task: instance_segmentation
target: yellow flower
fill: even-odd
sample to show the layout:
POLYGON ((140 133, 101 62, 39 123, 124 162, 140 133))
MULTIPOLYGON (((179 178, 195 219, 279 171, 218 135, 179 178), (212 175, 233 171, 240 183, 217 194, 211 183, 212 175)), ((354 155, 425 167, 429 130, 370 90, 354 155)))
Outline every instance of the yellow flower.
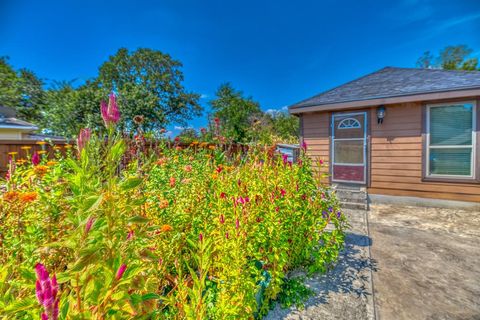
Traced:
POLYGON ((211 150, 215 150, 216 147, 214 145, 210 145, 208 148, 211 150))
POLYGON ((41 176, 45 174, 48 170, 48 167, 43 165, 38 165, 34 167, 34 173, 41 176))
POLYGON ((26 160, 24 159, 20 159, 15 162, 19 165, 23 165, 22 164, 26 163, 26 160))
POLYGON ((54 148, 52 149, 56 150, 60 150, 62 148, 60 146, 56 145, 52 147, 54 148))
POLYGON ((53 166, 58 163, 55 161, 48 161, 47 164, 47 166, 53 166))
POLYGON ((14 156, 18 154, 18 152, 8 152, 8 155, 14 156))
POLYGON ((22 146, 21 149, 24 150, 29 150, 33 147, 29 146, 22 146))
POLYGON ((197 145, 200 143, 197 141, 193 141, 192 143, 193 145, 197 145))
POLYGON ((42 141, 37 141, 36 144, 40 145, 44 145, 48 142, 42 141))
POLYGON ((72 148, 72 145, 70 144, 65 144, 64 147, 66 149, 68 149, 72 148))
POLYGON ((36 153, 41 154, 45 154, 48 152, 44 150, 41 150, 36 153))

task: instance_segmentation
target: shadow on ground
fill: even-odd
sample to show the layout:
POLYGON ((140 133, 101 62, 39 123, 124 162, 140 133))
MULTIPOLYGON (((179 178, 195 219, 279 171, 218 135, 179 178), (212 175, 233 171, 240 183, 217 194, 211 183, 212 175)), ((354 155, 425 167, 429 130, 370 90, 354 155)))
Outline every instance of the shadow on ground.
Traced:
MULTIPOLYGON (((372 244, 372 240, 367 236, 358 233, 350 232, 346 232, 345 247, 342 251, 336 265, 331 270, 324 274, 316 275, 312 277, 307 277, 305 282, 307 286, 315 292, 315 295, 306 302, 303 310, 299 310, 295 307, 288 309, 282 309, 277 305, 268 315, 265 319, 368 319, 368 302, 371 298, 372 293, 371 282, 371 272, 377 270, 376 262, 369 258, 369 248, 372 244)), ((301 271, 294 271, 290 277, 305 276, 305 273, 301 271)))

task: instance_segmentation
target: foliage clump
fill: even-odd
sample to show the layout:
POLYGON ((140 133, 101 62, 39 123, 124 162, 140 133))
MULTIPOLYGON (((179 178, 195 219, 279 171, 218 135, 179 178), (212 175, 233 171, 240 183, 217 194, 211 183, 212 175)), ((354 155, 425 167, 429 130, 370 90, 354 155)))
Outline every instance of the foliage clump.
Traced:
POLYGON ((109 105, 102 105, 102 113, 109 135, 98 137, 89 130, 82 130, 76 149, 56 150, 56 161, 48 160, 45 155, 13 155, 5 191, 0 200, 0 313, 10 319, 38 319, 43 312, 50 319, 248 319, 266 314, 272 301, 284 290, 295 287, 284 280, 288 271, 303 266, 310 272, 324 271, 334 263, 343 244, 346 221, 340 211, 336 199, 314 179, 309 158, 302 154, 296 164, 274 154, 273 149, 250 149, 247 154, 228 155, 215 145, 194 145, 185 149, 160 144, 155 149, 142 149, 141 137, 132 144, 122 138, 116 129, 117 109, 115 97, 111 96, 109 105), (48 288, 36 286, 36 281, 48 281, 48 288), (56 301, 52 306, 45 297, 46 291, 56 301), (124 158, 128 153, 130 161, 125 163, 124 158))

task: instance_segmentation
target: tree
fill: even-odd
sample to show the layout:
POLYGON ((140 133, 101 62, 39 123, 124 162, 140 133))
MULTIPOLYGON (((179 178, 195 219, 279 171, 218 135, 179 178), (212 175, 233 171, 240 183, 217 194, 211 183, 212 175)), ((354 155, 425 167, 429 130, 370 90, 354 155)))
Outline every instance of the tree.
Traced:
POLYGON ((478 58, 469 58, 469 57, 473 51, 472 49, 465 45, 457 45, 455 46, 448 46, 441 50, 438 56, 434 57, 429 51, 425 52, 417 61, 417 67, 426 68, 439 68, 447 70, 469 70, 467 71, 477 70, 478 66, 478 58))
POLYGON ((255 101, 250 97, 244 97, 242 92, 234 89, 230 83, 227 83, 220 86, 216 93, 216 98, 210 102, 215 117, 219 118, 221 125, 221 134, 236 142, 248 142, 252 140, 251 128, 263 115, 260 109, 259 103, 255 101))
POLYGON ((195 116, 200 116, 202 109, 198 102, 199 95, 186 90, 183 85, 184 76, 180 69, 182 65, 179 61, 172 59, 169 55, 155 50, 142 48, 130 53, 126 48, 122 48, 106 62, 100 66, 98 77, 92 82, 105 96, 112 90, 118 93, 119 106, 121 106, 122 118, 120 125, 124 130, 132 127, 133 116, 142 115, 145 120, 142 125, 143 131, 150 131, 159 129, 173 122, 184 124, 195 116))
POLYGON ((19 117, 24 120, 36 123, 40 122, 42 117, 42 112, 44 108, 45 93, 43 89, 43 81, 38 78, 33 72, 26 69, 15 70, 8 62, 8 58, 4 57, 0 57, 0 105, 14 108, 17 112, 19 117))
POLYGON ((285 112, 276 111, 278 112, 269 113, 272 123, 272 130, 275 135, 280 139, 286 142, 298 141, 299 131, 299 121, 298 117, 289 114, 285 112))

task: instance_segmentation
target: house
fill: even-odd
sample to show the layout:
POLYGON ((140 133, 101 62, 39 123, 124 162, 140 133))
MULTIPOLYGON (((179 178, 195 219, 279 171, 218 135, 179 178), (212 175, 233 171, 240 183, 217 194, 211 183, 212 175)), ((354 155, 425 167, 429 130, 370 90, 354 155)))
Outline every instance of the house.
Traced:
POLYGON ((31 123, 18 119, 16 115, 16 111, 12 108, 0 106, 0 144, 5 143, 5 141, 11 141, 15 142, 20 141, 28 141, 32 142, 45 140, 46 139, 56 141, 64 142, 66 140, 62 137, 52 136, 48 136, 40 134, 35 133, 39 128, 35 125, 31 123))
POLYGON ((480 72, 387 67, 290 106, 289 112, 300 117, 300 135, 308 147, 308 154, 318 163, 321 159, 324 163, 320 170, 328 174, 328 182, 339 188, 363 189, 372 200, 399 199, 418 201, 453 203, 452 199, 466 205, 480 202, 480 111, 480 72))

